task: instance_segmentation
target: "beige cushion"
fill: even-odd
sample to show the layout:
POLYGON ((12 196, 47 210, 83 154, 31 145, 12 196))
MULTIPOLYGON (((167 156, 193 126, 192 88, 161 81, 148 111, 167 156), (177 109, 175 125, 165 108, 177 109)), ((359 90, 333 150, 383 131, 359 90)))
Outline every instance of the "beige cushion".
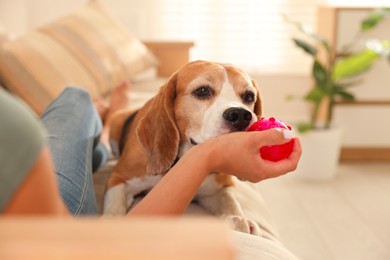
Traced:
POLYGON ((34 110, 38 114, 67 86, 79 86, 88 90, 92 96, 105 95, 117 84, 156 64, 156 59, 146 47, 137 38, 133 36, 113 17, 109 14, 98 3, 93 2, 81 9, 33 31, 15 40, 6 42, 1 45, 0 56, 0 82, 9 90, 24 99, 34 110))

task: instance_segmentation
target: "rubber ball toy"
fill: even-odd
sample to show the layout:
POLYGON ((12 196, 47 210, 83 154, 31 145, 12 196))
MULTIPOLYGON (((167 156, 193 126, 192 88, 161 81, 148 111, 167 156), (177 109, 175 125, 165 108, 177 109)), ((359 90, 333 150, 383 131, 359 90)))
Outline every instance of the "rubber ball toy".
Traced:
MULTIPOLYGON (((289 157, 293 150, 294 144, 294 139, 292 139, 285 143, 280 145, 276 145, 264 146, 260 148, 260 156, 265 160, 276 162, 285 159, 289 157)), ((286 125, 282 122, 277 120, 273 117, 267 119, 262 117, 248 128, 247 131, 262 131, 273 128, 282 128, 291 130, 291 127, 286 125)))

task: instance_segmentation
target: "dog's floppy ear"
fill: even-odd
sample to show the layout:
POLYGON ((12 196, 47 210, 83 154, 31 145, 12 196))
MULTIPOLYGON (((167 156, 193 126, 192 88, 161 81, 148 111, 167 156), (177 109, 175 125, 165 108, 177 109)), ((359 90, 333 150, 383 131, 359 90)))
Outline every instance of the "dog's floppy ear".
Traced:
POLYGON ((258 88, 257 82, 253 79, 252 78, 252 83, 255 88, 257 89, 257 96, 255 105, 254 110, 255 114, 259 117, 263 116, 262 115, 262 100, 259 87, 258 88))
POLYGON ((166 84, 161 87, 159 92, 154 99, 152 99, 147 112, 143 119, 141 120, 137 130, 138 137, 145 149, 148 157, 146 173, 154 175, 164 173, 169 170, 177 158, 179 146, 180 137, 176 122, 174 111, 174 100, 176 96, 176 89, 177 77, 175 73, 166 83, 166 84))

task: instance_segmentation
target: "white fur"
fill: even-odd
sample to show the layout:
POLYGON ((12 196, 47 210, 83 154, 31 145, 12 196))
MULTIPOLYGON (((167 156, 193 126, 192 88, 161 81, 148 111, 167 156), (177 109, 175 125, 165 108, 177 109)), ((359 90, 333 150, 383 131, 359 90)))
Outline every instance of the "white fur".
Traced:
MULTIPOLYGON (((235 190, 233 187, 223 188, 220 184, 216 182, 214 175, 209 175, 204 181, 198 190, 195 198, 199 201, 199 203, 213 213, 218 215, 225 216, 232 225, 235 230, 256 235, 261 235, 260 229, 257 224, 253 221, 244 217, 243 211, 234 194, 235 190)), ((231 131, 226 125, 226 123, 222 115, 228 109, 234 107, 248 109, 252 114, 252 121, 249 125, 255 122, 257 118, 255 114, 246 107, 236 92, 233 85, 229 82, 226 72, 221 91, 211 106, 205 111, 200 131, 199 133, 189 133, 196 142, 201 143, 211 138, 227 133, 231 131)), ((179 154, 182 155, 192 146, 188 144, 185 144, 180 147, 179 154)))
POLYGON ((106 193, 104 199, 104 215, 117 216, 121 216, 126 214, 126 186, 124 183, 120 184, 110 188, 106 193))
POLYGON ((245 106, 240 98, 237 94, 233 86, 228 79, 226 72, 225 73, 224 82, 223 82, 221 91, 211 106, 205 111, 203 119, 201 126, 200 132, 193 135, 189 134, 199 143, 201 143, 209 139, 220 135, 225 134, 231 131, 230 129, 226 127, 225 122, 222 115, 227 108, 237 107, 246 109, 252 113, 252 124, 256 119, 256 115, 245 106))
POLYGON ((106 193, 104 199, 104 215, 118 216, 122 216, 126 214, 128 208, 130 207, 134 200, 134 196, 144 191, 150 190, 151 188, 155 186, 162 176, 158 175, 156 176, 147 176, 140 178, 134 178, 129 180, 125 183, 119 184, 110 188, 106 193))
POLYGON ((136 178, 131 179, 126 182, 126 186, 127 194, 130 196, 134 196, 144 191, 150 190, 153 186, 154 187, 157 183, 162 177, 161 175, 157 175, 153 176, 145 176, 141 178, 138 177, 136 178))
POLYGON ((215 176, 213 175, 208 175, 201 185, 198 190, 196 196, 210 196, 215 194, 217 190, 221 189, 222 187, 220 184, 215 181, 215 176))
POLYGON ((211 212, 217 215, 225 217, 235 230, 259 236, 262 234, 261 229, 258 224, 254 221, 250 219, 245 217, 241 206, 236 197, 236 191, 237 191, 235 187, 226 187, 224 189, 221 185, 216 182, 213 175, 209 175, 206 179, 201 186, 196 195, 198 203, 211 212))

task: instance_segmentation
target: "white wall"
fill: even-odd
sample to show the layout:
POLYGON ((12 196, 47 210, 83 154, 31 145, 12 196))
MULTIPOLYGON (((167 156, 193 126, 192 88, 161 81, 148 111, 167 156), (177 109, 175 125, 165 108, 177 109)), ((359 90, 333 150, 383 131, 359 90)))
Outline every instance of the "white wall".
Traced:
MULTIPOLYGON (((349 106, 337 106, 335 113, 335 123, 343 126, 345 130, 344 144, 350 146, 365 146, 390 147, 390 138, 387 137, 390 130, 390 124, 388 120, 390 112, 390 105, 367 105, 349 106)), ((351 88, 357 99, 357 100, 376 101, 386 101, 390 100, 390 63, 384 60, 381 60, 373 65, 371 69, 364 76, 361 83, 351 88)), ((345 44, 351 43, 351 39, 359 32, 359 27, 360 21, 367 17, 369 11, 361 10, 343 10, 338 13, 338 27, 336 30, 336 45, 339 52, 345 44)), ((378 38, 382 40, 390 40, 390 19, 387 19, 374 29, 361 35, 362 39, 378 38)), ((365 41, 355 41, 356 45, 360 46, 364 45, 365 41)), ((382 1, 373 1, 373 5, 377 4, 382 1)), ((359 0, 354 3, 359 4, 359 0)), ((390 5, 389 0, 386 5, 390 5)))
MULTIPOLYGON (((0 21, 4 26, 8 33, 17 36, 67 13, 84 5, 88 1, 76 0, 57 1, 53 0, 0 0, 0 21)), ((285 97, 290 94, 295 94, 303 91, 310 87, 310 80, 307 76, 259 75, 253 77, 258 81, 261 88, 265 103, 264 108, 265 115, 278 117, 283 120, 289 121, 293 121, 297 118, 305 118, 308 110, 306 105, 301 102, 286 102, 285 97)), ((100 0, 100 2, 112 13, 134 34, 143 39, 153 39, 156 20, 158 21, 158 11, 162 1, 154 0, 100 0)))
POLYGON ((263 116, 268 117, 273 116, 289 124, 299 121, 305 120, 309 118, 309 107, 307 103, 303 102, 301 98, 304 94, 311 86, 311 82, 310 78, 306 76, 280 75, 256 75, 252 77, 258 82, 263 100, 263 116), (287 100, 287 96, 292 95, 299 97, 295 100, 287 100))
MULTIPOLYGON (((9 33, 16 36, 68 13, 79 8, 88 3, 88 0, 64 0, 66 1, 54 0, 0 0, 0 21, 9 33)), ((162 2, 158 0, 144 0, 140 1, 134 0, 99 0, 100 3, 119 19, 132 33, 143 39, 148 39, 152 38, 158 22, 158 11, 162 2)))
MULTIPOLYGON (((286 101, 286 96, 293 94, 294 95, 300 96, 311 87, 311 81, 309 76, 301 75, 253 75, 261 87, 264 104, 264 116, 274 116, 286 122, 294 122, 308 118, 308 114, 309 108, 307 104, 301 101, 286 101)), ((36 27, 52 20, 84 5, 88 1, 76 0, 0 0, 0 21, 8 32, 13 35, 20 35, 36 27)), ((141 39, 154 39, 155 32, 159 18, 158 11, 162 2, 158 0, 100 0, 100 2, 124 24, 130 31, 141 39)), ((363 116, 357 116, 357 110, 352 107, 341 107, 336 112, 336 122, 342 125, 346 118, 354 121, 346 126, 348 134, 344 140, 344 144, 350 146, 358 145, 390 146, 390 139, 384 139, 390 129, 388 122, 382 124, 377 120, 372 126, 368 124, 377 111, 370 108, 360 108, 358 112, 363 116), (364 128, 359 127, 359 124, 364 124, 364 128), (374 132, 373 128, 382 129, 374 132)), ((390 95, 390 90, 382 95, 390 95)), ((383 112, 387 113, 388 108, 384 108, 383 112)))

